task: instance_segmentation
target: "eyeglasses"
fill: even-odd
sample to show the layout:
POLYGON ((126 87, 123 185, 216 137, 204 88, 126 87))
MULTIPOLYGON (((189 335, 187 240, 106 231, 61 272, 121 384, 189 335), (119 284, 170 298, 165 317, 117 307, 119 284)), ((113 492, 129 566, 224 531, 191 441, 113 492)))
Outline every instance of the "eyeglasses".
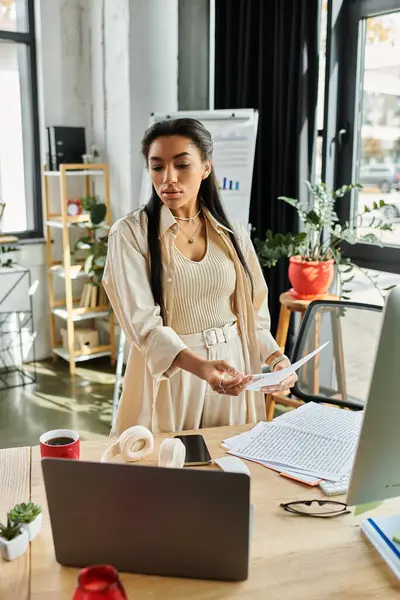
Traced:
POLYGON ((315 500, 299 501, 279 504, 285 511, 302 516, 325 518, 340 516, 345 514, 349 514, 351 511, 347 509, 347 504, 340 502, 328 500, 321 500, 313 499, 315 500))

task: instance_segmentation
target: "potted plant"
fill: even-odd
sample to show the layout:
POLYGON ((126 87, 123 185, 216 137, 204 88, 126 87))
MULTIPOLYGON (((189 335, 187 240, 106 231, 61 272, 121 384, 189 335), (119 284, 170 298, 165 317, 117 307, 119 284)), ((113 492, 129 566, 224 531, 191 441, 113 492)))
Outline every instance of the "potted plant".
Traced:
POLYGON ((92 145, 91 148, 91 153, 93 157, 93 162, 98 162, 100 157, 100 154, 95 145, 92 145))
POLYGON ((29 535, 27 531, 23 530, 21 524, 17 522, 13 522, 8 513, 7 518, 7 525, 0 524, 0 552, 3 558, 10 561, 15 559, 24 554, 28 548, 29 540, 29 535))
POLYGON ((1 244, 0 247, 0 267, 12 267, 16 262, 13 257, 14 257, 14 253, 18 252, 21 248, 19 246, 14 244, 10 245, 5 245, 1 244), (9 254, 10 252, 12 257, 2 260, 2 255, 7 254, 9 254))
POLYGON ((27 531, 29 536, 29 541, 32 541, 40 531, 42 523, 42 508, 38 505, 32 502, 16 504, 9 514, 10 518, 12 521, 20 524, 23 530, 27 531))
POLYGON ((98 196, 94 195, 87 195, 79 199, 80 206, 82 211, 90 215, 91 225, 101 225, 105 218, 107 209, 106 210, 106 205, 102 202, 100 202, 98 196))
POLYGON ((84 271, 91 277, 95 285, 99 285, 102 278, 107 254, 108 234, 104 234, 104 230, 108 228, 104 223, 107 209, 105 204, 98 202, 97 197, 90 197, 82 198, 82 206, 87 207, 90 211, 90 224, 78 224, 86 229, 86 235, 77 239, 74 245, 73 254, 81 250, 87 251, 84 267, 84 271))
MULTIPOLYGON (((0 267, 11 267, 15 264, 14 255, 15 252, 19 251, 20 248, 14 243, 18 239, 14 236, 6 236, 6 237, 10 243, 0 243, 0 267), (3 260, 3 254, 8 254, 6 253, 11 253, 11 257, 3 260)), ((2 232, 3 221, 6 205, 7 204, 0 199, 0 236, 2 232)))
POLYGON ((89 153, 86 153, 82 155, 82 159, 84 164, 91 164, 94 162, 94 158, 93 154, 89 153))
POLYGON ((83 163, 88 164, 92 164, 96 162, 100 155, 98 151, 94 145, 92 145, 91 148, 90 152, 82 155, 82 157, 83 163))
POLYGON ((380 241, 374 231, 392 231, 392 226, 376 216, 372 213, 388 205, 382 200, 378 203, 374 202, 372 210, 367 207, 359 214, 344 224, 340 224, 335 207, 336 202, 351 190, 363 188, 358 184, 345 185, 336 190, 330 190, 324 182, 313 184, 306 181, 309 197, 307 202, 285 197, 278 198, 294 207, 297 211, 301 225, 302 231, 294 236, 291 232, 274 234, 268 230, 264 240, 255 239, 255 245, 261 265, 269 268, 275 266, 280 259, 289 257, 289 279, 292 286, 291 294, 300 299, 323 297, 327 292, 333 280, 336 264, 340 275, 343 299, 348 291, 342 285, 354 280, 354 275, 349 275, 355 267, 371 280, 375 288, 382 294, 374 278, 343 255, 341 243, 355 244, 358 240, 381 245, 380 241), (371 212, 369 224, 364 225, 363 216, 371 212), (369 231, 363 234, 357 234, 356 230, 366 227, 369 231))
POLYGON ((82 196, 81 198, 77 199, 78 200, 81 207, 81 210, 83 213, 90 214, 91 210, 92 207, 98 204, 99 204, 98 197, 90 194, 86 196, 82 196))

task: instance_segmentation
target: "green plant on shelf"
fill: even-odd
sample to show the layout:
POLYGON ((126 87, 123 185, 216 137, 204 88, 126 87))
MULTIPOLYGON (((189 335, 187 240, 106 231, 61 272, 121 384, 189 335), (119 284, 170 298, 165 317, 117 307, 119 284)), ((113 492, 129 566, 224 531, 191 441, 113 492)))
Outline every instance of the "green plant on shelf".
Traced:
POLYGON ((98 159, 100 156, 100 154, 95 145, 92 145, 91 148, 91 153, 94 158, 94 159, 98 159))
POLYGON ((42 508, 38 505, 32 502, 16 504, 9 514, 11 521, 22 524, 30 523, 42 512, 42 508))
POLYGON ((84 272, 89 275, 94 285, 100 285, 103 275, 107 252, 108 244, 108 234, 104 234, 104 231, 107 227, 103 224, 107 213, 107 208, 105 204, 100 202, 96 196, 86 196, 81 199, 82 209, 90 212, 90 223, 79 223, 77 226, 86 230, 86 234, 78 238, 75 242, 72 254, 74 257, 80 251, 86 251, 86 257, 84 267, 84 272))
POLYGON ((93 224, 100 224, 105 218, 107 209, 105 204, 99 201, 98 197, 93 195, 89 195, 80 198, 82 210, 90 213, 90 219, 93 224))
POLYGON ((14 522, 11 518, 9 513, 7 516, 7 524, 0 524, 0 537, 4 538, 5 540, 10 541, 16 538, 22 533, 21 524, 20 522, 14 522))

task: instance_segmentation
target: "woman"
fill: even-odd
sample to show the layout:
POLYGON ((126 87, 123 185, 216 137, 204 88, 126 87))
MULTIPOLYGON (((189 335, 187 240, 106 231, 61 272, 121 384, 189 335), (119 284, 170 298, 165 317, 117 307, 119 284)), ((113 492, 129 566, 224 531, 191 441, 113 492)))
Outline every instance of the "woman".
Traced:
MULTIPOLYGON (((263 393, 245 390, 253 374, 259 372, 266 361, 274 371, 290 364, 271 335, 266 286, 251 240, 243 227, 229 223, 220 200, 212 162, 212 137, 201 123, 192 119, 179 119, 156 123, 146 131, 142 143, 142 152, 151 176, 152 194, 148 204, 116 222, 111 229, 103 283, 118 320, 131 345, 121 398, 113 433, 119 434, 133 424, 142 424, 154 431, 175 431, 254 422, 265 418, 265 399, 263 393)), ((280 389, 288 389, 296 380, 295 374, 281 384, 280 389)), ((269 388, 264 391, 270 392, 279 388, 269 388)))

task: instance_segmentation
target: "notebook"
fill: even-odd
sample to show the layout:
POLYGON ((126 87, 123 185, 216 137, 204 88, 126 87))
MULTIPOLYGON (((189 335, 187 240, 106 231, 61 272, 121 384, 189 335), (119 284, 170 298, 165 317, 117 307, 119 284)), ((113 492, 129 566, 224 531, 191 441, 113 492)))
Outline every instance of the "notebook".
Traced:
POLYGON ((398 535, 400 531, 400 515, 381 517, 365 519, 361 523, 360 529, 373 545, 382 558, 387 564, 400 581, 400 543, 393 540, 394 535, 398 539, 400 539, 398 535))

